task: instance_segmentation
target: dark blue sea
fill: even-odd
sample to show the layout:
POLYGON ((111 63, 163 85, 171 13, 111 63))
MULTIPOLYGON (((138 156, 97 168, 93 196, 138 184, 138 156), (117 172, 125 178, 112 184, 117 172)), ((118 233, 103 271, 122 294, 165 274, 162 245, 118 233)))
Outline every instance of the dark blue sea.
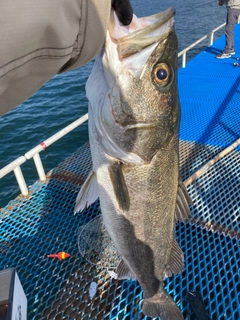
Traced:
MULTIPOLYGON (((55 76, 30 98, 4 116, 0 117, 0 169, 9 163, 25 153, 81 116, 87 113, 87 100, 85 96, 85 84, 91 71, 93 60, 84 66, 74 71, 55 76)), ((179 52, 221 24, 225 22, 226 14, 226 7, 219 7, 217 0, 207 0, 199 2, 188 0, 183 1, 175 0, 154 0, 150 1, 142 0, 131 0, 135 12, 138 17, 150 15, 166 9, 170 6, 176 8, 175 25, 179 43, 179 52)), ((48 148, 40 154, 46 173, 83 144, 88 140, 88 135, 87 122, 48 148)), ((0 208, 4 206, 12 199, 13 199, 20 193, 18 187, 14 174, 11 173, 0 180, 0 208)), ((21 167, 28 186, 33 184, 38 178, 33 161, 29 160, 21 167)), ((208 44, 207 40, 189 52, 187 57, 188 61, 205 48, 208 44)), ((224 30, 216 33, 215 39, 223 34, 224 30)))

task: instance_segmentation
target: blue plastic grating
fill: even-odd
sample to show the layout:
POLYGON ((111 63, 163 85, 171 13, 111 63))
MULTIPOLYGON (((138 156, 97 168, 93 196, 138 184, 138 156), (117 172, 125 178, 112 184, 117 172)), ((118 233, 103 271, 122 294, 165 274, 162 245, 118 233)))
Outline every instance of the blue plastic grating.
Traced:
MULTIPOLYGON (((16 267, 28 299, 28 319, 129 319, 151 319, 143 316, 140 309, 140 304, 142 297, 142 291, 137 282, 125 281, 118 281, 111 279, 106 270, 92 265, 83 259, 79 252, 77 244, 77 233, 80 226, 85 224, 100 214, 98 201, 81 215, 73 216, 73 209, 79 186, 87 175, 91 168, 90 147, 86 144, 52 171, 52 175, 46 185, 38 183, 33 186, 31 197, 27 199, 20 199, 11 203, 1 213, 1 251, 0 269, 11 267, 16 267), (69 252, 72 256, 68 259, 62 261, 46 259, 47 254, 61 251, 69 252), (92 281, 99 283, 97 293, 92 301, 89 297, 89 288, 92 281)), ((240 314, 237 308, 240 302, 238 264, 240 260, 239 253, 239 244, 237 238, 228 236, 208 230, 213 225, 197 221, 192 224, 178 224, 176 235, 185 255, 186 270, 182 274, 166 280, 166 289, 181 309, 184 315, 194 320, 194 316, 190 313, 188 304, 185 299, 187 292, 194 289, 201 291, 206 306, 213 319, 239 319, 240 314)), ((210 157, 219 150, 208 146, 195 145, 181 141, 179 148, 187 153, 180 159, 185 168, 192 166, 201 166, 206 161, 205 154, 210 157), (199 152, 191 153, 192 149, 199 152)), ((205 218, 203 208, 198 209, 194 206, 197 217, 205 218)))
MULTIPOLYGON (((210 93, 206 96, 209 98, 204 100, 204 96, 200 99, 181 97, 182 114, 180 132, 181 139, 222 147, 226 147, 238 139, 239 135, 240 121, 239 103, 237 101, 240 101, 240 94, 236 102, 231 102, 227 96, 222 89, 222 96, 218 93, 218 97, 220 96, 220 101, 211 100, 210 93)), ((192 92, 192 96, 200 96, 199 92, 201 92, 203 88, 196 84, 196 88, 191 90, 197 93, 192 92)), ((186 76, 188 83, 183 85, 188 87, 184 89, 189 92, 192 85, 191 80, 186 76)), ((224 87, 230 89, 228 85, 224 83, 224 87)), ((212 90, 208 87, 211 94, 212 90)))
POLYGON ((180 176, 184 182, 189 177, 193 174, 205 164, 219 154, 224 148, 217 147, 209 145, 203 145, 203 144, 180 140, 179 146, 180 160, 180 176))
MULTIPOLYGON (((186 298, 187 293, 191 290, 195 290, 201 292, 204 298, 204 302, 208 312, 211 316, 211 320, 239 319, 240 315, 239 310, 240 296, 239 298, 240 285, 238 269, 239 255, 239 244, 237 240, 229 238, 219 234, 203 230, 199 227, 186 223, 185 225, 181 223, 177 227, 176 235, 181 248, 185 253, 185 270, 182 274, 169 279, 165 281, 165 288, 174 299, 182 311, 185 318, 190 319, 195 319, 195 316, 190 312, 186 298)), ((141 289, 137 282, 123 281, 122 286, 122 291, 117 305, 113 307, 110 317, 112 319, 128 319, 126 320, 151 319, 148 317, 144 317, 140 310, 139 306, 142 296, 141 289)))
POLYGON ((192 215, 206 222, 216 230, 220 230, 223 232, 232 232, 233 236, 235 234, 240 233, 240 157, 240 152, 233 151, 231 154, 224 157, 213 166, 206 173, 191 184, 188 188, 189 194, 191 197, 193 203, 192 210, 192 215))
MULTIPOLYGON (((84 225, 100 214, 99 203, 94 204, 80 215, 74 216, 73 210, 77 193, 92 167, 89 146, 85 145, 64 161, 50 173, 48 183, 37 182, 33 185, 28 200, 20 197, 10 202, 8 206, 0 211, 0 269, 11 267, 16 268, 28 299, 28 319, 51 320, 55 319, 78 320, 98 319, 115 320, 128 320, 151 319, 143 316, 140 309, 142 291, 137 282, 112 280, 106 271, 89 263, 80 255, 77 240, 79 227, 84 225), (68 260, 50 260, 46 255, 60 251, 70 252, 71 256, 68 260), (92 280, 98 283, 96 296, 91 300, 89 296, 89 288, 92 280)), ((221 160, 188 187, 193 203, 192 209, 193 220, 185 224, 178 224, 176 232, 179 244, 185 255, 186 268, 182 274, 166 280, 165 286, 187 319, 194 320, 195 316, 190 312, 188 303, 185 299, 188 291, 193 290, 200 291, 212 320, 240 320, 240 289, 239 266, 240 262, 239 241, 239 199, 240 195, 239 184, 239 148, 221 160)), ((180 136, 180 175, 186 179, 239 137, 238 76, 237 69, 232 68, 233 58, 221 62, 213 57, 224 47, 222 37, 210 48, 200 54, 179 72, 179 85, 182 113, 180 136)))
MULTIPOLYGON (((228 300, 229 308, 228 315, 234 317, 236 306, 238 306, 238 298, 235 302, 230 302, 226 292, 232 296, 235 301, 235 296, 238 292, 233 279, 229 275, 229 284, 224 278, 220 283, 217 274, 227 275, 228 271, 237 275, 237 253, 239 253, 238 240, 233 240, 232 244, 226 251, 225 245, 230 239, 225 242, 225 237, 215 233, 202 229, 203 226, 199 227, 195 225, 181 223, 177 226, 176 235, 182 248, 187 254, 185 269, 183 274, 165 281, 165 289, 174 297, 175 301, 183 311, 184 314, 191 315, 188 309, 186 298, 188 291, 181 285, 188 280, 188 290, 196 287, 198 291, 207 293, 208 299, 216 294, 217 296, 221 295, 224 300, 228 300), (224 263, 219 263, 216 257, 218 250, 223 251, 221 258, 224 263), (205 271, 199 263, 199 255, 201 261, 207 270, 205 271), (225 290, 222 295, 219 285, 225 290), (208 274, 207 279, 201 280, 208 274)), ((140 309, 140 304, 142 297, 141 287, 134 281, 123 281, 120 297, 116 297, 113 302, 113 307, 111 311, 110 318, 139 319, 145 318, 140 309)), ((104 239, 107 235, 100 215, 88 225, 88 230, 95 241, 95 247, 84 246, 89 242, 93 241, 88 234, 79 238, 79 243, 80 247, 90 248, 91 252, 85 252, 85 257, 96 264, 100 257, 104 261, 111 251, 111 256, 116 258, 116 249, 110 239, 104 239), (106 250, 105 244, 109 245, 110 251, 106 250), (98 246, 107 252, 100 252, 98 246), (87 242, 82 246, 85 241, 87 242)), ((216 309, 216 304, 210 303, 209 311, 212 317, 217 319, 221 316, 220 312, 216 309)), ((121 260, 118 256, 117 263, 121 260)), ((206 298, 206 305, 209 304, 206 298)))
MULTIPOLYGON (((233 64, 240 61, 240 42, 235 40, 235 48, 239 55, 235 55, 228 59, 216 59, 215 55, 221 51, 225 44, 225 38, 221 36, 213 45, 202 52, 188 63, 186 68, 180 69, 178 78, 179 92, 182 112, 180 132, 180 139, 221 147, 225 147, 229 145, 239 138, 240 118, 240 110, 239 106, 240 96, 240 67, 235 68, 233 64), (239 60, 235 60, 238 56, 239 60)), ((240 25, 237 25, 235 31, 236 40, 240 37, 240 25)))
MULTIPOLYGON (((235 79, 239 78, 239 67, 234 67, 233 63, 239 61, 231 59, 222 59, 221 61, 217 60, 218 59, 213 60, 213 54, 206 51, 205 52, 201 52, 198 56, 189 62, 186 69, 180 69, 179 72, 180 78, 182 74, 187 75, 192 75, 204 77, 207 77, 214 82, 214 78, 229 79, 235 79), (221 63, 221 67, 219 67, 219 63, 221 63), (204 64, 202 63, 204 59, 204 64)), ((215 81, 215 83, 214 90, 219 90, 215 81)), ((209 47, 207 50, 211 50, 209 47)))

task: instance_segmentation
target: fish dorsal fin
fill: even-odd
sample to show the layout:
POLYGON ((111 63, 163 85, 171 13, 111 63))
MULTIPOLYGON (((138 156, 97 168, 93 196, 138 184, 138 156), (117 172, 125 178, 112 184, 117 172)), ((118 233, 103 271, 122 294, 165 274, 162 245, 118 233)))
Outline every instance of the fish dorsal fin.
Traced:
POLYGON ((129 279, 136 280, 136 276, 130 271, 128 267, 123 260, 121 260, 118 265, 115 272, 117 276, 117 279, 122 280, 124 279, 131 280, 129 279))
POLYGON ((178 245, 175 239, 173 239, 173 241, 171 253, 169 261, 165 271, 165 276, 168 277, 172 276, 172 274, 176 274, 174 275, 181 273, 184 269, 184 256, 182 251, 178 245))
POLYGON ((110 166, 108 170, 109 170, 110 178, 113 186, 116 199, 118 203, 120 209, 124 211, 128 211, 130 207, 130 199, 127 186, 123 175, 121 164, 120 162, 116 162, 110 166))
POLYGON ((81 188, 79 192, 77 197, 75 206, 74 211, 74 213, 76 213, 83 210, 96 201, 99 195, 98 192, 98 188, 96 176, 94 171, 91 171, 81 188))
POLYGON ((176 223, 177 221, 181 221, 183 222, 188 219, 191 218, 190 208, 189 207, 192 203, 191 199, 189 195, 185 186, 181 180, 179 180, 176 205, 175 217, 176 223))

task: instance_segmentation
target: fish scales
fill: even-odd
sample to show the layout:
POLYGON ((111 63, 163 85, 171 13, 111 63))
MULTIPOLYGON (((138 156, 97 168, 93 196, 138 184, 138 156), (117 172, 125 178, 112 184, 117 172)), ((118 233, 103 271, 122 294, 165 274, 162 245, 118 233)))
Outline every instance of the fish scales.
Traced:
MULTIPOLYGON (((123 172, 129 192, 129 196, 131 200, 131 205, 129 211, 123 213, 124 218, 131 222, 131 225, 134 226, 134 237, 142 242, 151 249, 152 253, 151 260, 153 260, 154 274, 158 279, 163 279, 166 267, 171 251, 174 232, 174 224, 176 200, 173 200, 177 192, 178 182, 178 175, 172 173, 177 170, 178 157, 176 152, 167 149, 161 152, 161 156, 157 153, 152 160, 150 165, 132 168, 127 168, 126 173, 123 165, 123 172)), ((126 246, 126 241, 129 241, 127 232, 123 232, 123 234, 118 236, 118 240, 122 255, 128 262, 128 257, 137 257, 132 259, 131 268, 135 275, 141 266, 143 268, 142 273, 149 277, 151 274, 148 263, 144 264, 144 261, 149 261, 149 251, 140 253, 137 245, 126 246)), ((142 285, 142 286, 147 293, 149 286, 142 285)), ((113 225, 112 228, 118 228, 118 226, 113 225)))
POLYGON ((163 283, 165 276, 183 272, 183 254, 174 238, 175 224, 178 220, 185 221, 190 215, 189 205, 190 201, 184 186, 179 178, 178 156, 180 110, 177 85, 177 39, 173 25, 174 10, 170 8, 164 12, 153 16, 134 20, 132 28, 138 31, 125 30, 128 36, 116 37, 116 28, 122 30, 112 15, 112 20, 107 36, 105 48, 97 58, 86 86, 87 96, 89 100, 89 135, 93 165, 93 170, 81 189, 76 202, 75 211, 79 211, 99 197, 103 221, 110 236, 113 241, 122 260, 115 271, 119 279, 130 278, 137 280, 144 291, 142 307, 144 314, 153 317, 159 316, 161 320, 183 320, 181 313, 169 295, 165 292, 163 283), (125 43, 123 53, 117 43, 125 43), (124 52, 128 52, 126 58, 124 52))

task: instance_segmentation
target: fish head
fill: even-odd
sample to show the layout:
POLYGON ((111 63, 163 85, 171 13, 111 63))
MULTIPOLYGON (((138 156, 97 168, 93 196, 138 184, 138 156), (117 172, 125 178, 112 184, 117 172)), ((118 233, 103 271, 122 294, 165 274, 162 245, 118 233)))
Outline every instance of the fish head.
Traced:
POLYGON ((166 148, 171 140, 178 135, 180 114, 177 84, 177 38, 174 28, 174 18, 175 11, 172 7, 165 11, 148 17, 139 18, 135 16, 130 26, 121 26, 115 14, 111 13, 111 19, 105 45, 101 53, 97 58, 93 70, 86 87, 87 95, 90 102, 90 106, 93 110, 95 127, 99 142, 108 155, 127 163, 142 164, 149 163, 159 149, 166 148))

